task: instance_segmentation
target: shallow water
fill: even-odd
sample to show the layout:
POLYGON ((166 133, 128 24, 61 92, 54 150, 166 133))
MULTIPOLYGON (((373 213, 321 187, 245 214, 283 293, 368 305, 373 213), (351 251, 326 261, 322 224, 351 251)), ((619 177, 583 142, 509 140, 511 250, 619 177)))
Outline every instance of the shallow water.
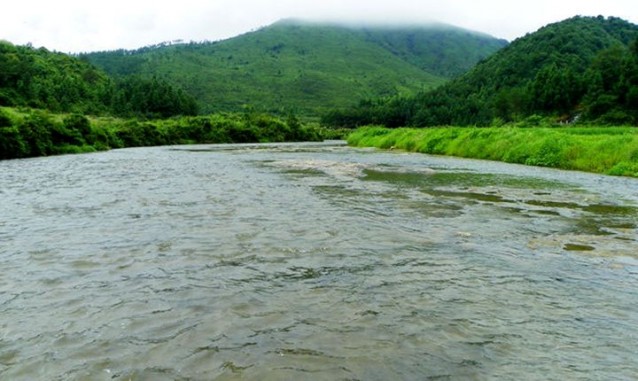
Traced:
POLYGON ((529 380, 638 380, 638 215, 638 180, 486 162, 350 148, 334 143, 307 144, 168 147, 119 150, 102 153, 0 162, 0 380, 205 380, 216 379, 409 380, 506 379, 529 380))

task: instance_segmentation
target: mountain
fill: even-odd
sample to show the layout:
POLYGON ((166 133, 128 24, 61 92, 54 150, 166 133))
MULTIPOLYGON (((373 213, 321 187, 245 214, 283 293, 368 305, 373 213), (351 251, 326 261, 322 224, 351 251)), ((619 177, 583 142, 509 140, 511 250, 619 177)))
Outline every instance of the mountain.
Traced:
POLYGON ((451 125, 488 125, 497 120, 506 122, 521 120, 533 115, 554 117, 565 121, 580 117, 605 123, 638 123, 638 26, 614 17, 583 17, 577 16, 542 28, 517 40, 475 66, 472 70, 436 89, 413 96, 363 102, 358 107, 333 111, 323 116, 326 124, 352 126, 375 123, 393 126, 405 125, 420 126, 451 125))
POLYGON ((43 48, 35 49, 29 46, 15 46, 8 42, 0 41, 0 105, 11 106, 27 106, 50 109, 56 111, 100 112, 105 108, 101 99, 106 92, 110 85, 108 76, 102 71, 87 63, 64 54, 51 52, 43 48))
POLYGON ((43 48, 35 49, 30 46, 16 46, 7 42, 0 41, 0 106, 26 106, 58 112, 69 112, 95 114, 112 114, 126 116, 155 116, 166 117, 183 114, 191 115, 197 113, 197 106, 194 99, 179 89, 158 78, 150 78, 130 77, 125 80, 115 81, 102 71, 84 60, 61 53, 51 52, 43 48))
POLYGON ((118 51, 89 53, 82 57, 112 75, 121 76, 133 74, 159 77, 177 85, 197 98, 203 112, 239 110, 248 105, 268 111, 294 111, 306 114, 316 114, 340 106, 352 104, 358 99, 413 94, 419 91, 434 88, 446 82, 449 78, 465 72, 480 60, 505 46, 508 42, 485 35, 444 25, 408 26, 344 25, 284 20, 267 27, 223 41, 181 44, 167 44, 144 48, 134 51, 118 51))

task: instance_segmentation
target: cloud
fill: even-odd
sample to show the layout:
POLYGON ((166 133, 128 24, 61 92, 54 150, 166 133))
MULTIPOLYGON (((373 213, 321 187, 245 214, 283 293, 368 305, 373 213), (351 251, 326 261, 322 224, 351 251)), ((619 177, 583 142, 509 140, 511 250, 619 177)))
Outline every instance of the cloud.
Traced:
POLYGON ((45 46, 50 49, 73 52, 122 48, 135 48, 160 42, 178 39, 200 41, 228 38, 271 23, 283 18, 294 17, 314 20, 412 22, 440 21, 510 39, 532 32, 544 25, 576 15, 613 15, 638 23, 638 7, 630 0, 538 0, 531 2, 492 0, 453 0, 443 1, 421 0, 322 0, 181 0, 177 2, 159 2, 155 0, 102 0, 98 1, 60 0, 55 2, 40 0, 23 0, 12 3, 9 17, 4 17, 0 27, 0 38, 20 44, 31 42, 36 46, 45 46))

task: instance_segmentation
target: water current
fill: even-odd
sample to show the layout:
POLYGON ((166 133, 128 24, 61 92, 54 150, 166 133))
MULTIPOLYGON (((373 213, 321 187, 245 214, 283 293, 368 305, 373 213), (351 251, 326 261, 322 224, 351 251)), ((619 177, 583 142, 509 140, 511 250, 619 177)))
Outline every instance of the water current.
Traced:
POLYGON ((319 144, 188 146, 116 150, 102 153, 0 162, 0 380, 634 380, 638 378, 638 180, 479 161, 350 148, 336 141, 319 144))

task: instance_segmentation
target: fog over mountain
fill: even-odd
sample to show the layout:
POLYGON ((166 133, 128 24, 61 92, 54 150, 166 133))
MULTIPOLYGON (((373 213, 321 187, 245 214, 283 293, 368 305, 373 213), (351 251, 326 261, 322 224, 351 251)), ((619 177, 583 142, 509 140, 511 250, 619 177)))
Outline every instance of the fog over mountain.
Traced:
POLYGON ((498 0, 474 1, 469 0, 433 1, 396 0, 392 1, 362 0, 325 0, 320 2, 307 0, 280 0, 268 1, 246 0, 183 0, 177 3, 142 0, 132 2, 123 0, 95 1, 62 0, 55 2, 40 0, 25 0, 11 4, 9 17, 4 17, 0 27, 0 39, 19 44, 28 44, 64 52, 83 52, 118 49, 133 49, 166 41, 180 40, 189 41, 212 41, 229 38, 273 23, 284 18, 299 18, 323 21, 419 24, 436 21, 486 33, 510 41, 536 30, 544 25, 577 15, 603 16, 615 16, 638 23, 638 8, 631 0, 610 0, 602 2, 586 0, 518 2, 498 0))

